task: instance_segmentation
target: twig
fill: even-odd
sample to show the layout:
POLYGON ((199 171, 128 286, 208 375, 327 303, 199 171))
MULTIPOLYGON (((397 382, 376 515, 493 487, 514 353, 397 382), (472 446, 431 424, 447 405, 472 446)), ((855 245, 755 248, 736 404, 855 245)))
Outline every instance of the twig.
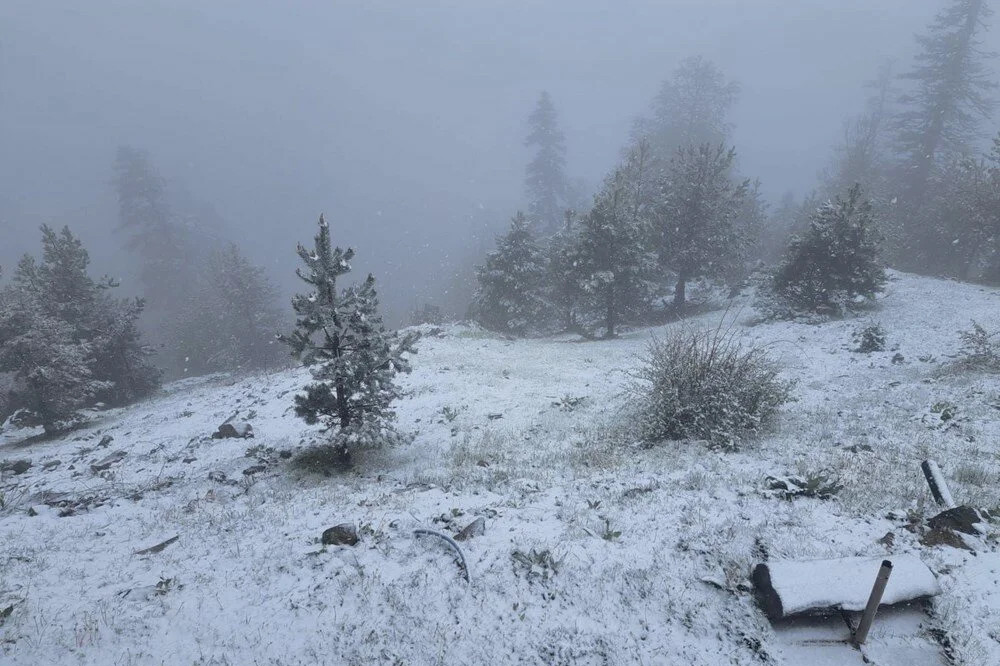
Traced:
POLYGON ((469 567, 462 551, 457 543, 449 536, 443 533, 437 531, 424 528, 418 528, 413 531, 414 535, 429 535, 437 537, 443 540, 456 552, 466 581, 471 585, 471 577, 469 567))

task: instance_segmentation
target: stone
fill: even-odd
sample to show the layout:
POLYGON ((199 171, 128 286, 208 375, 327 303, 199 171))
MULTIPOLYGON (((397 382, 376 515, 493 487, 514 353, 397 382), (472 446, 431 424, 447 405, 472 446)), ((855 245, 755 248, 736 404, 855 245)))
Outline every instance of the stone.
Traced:
POLYGON ((464 528, 454 537, 456 541, 464 541, 477 536, 481 536, 485 534, 485 519, 481 516, 475 519, 464 528))
POLYGON ((57 459, 53 459, 43 463, 42 466, 43 471, 49 471, 53 470, 57 468, 61 465, 61 460, 57 459))
POLYGON ((220 483, 227 483, 227 477, 225 473, 221 471, 211 471, 208 475, 208 479, 215 482, 220 483))
POLYGON ((16 475, 21 475, 28 471, 32 466, 32 462, 27 459, 19 459, 21 460, 7 461, 0 463, 0 472, 12 472, 16 475))
POLYGON ((124 451, 119 450, 114 452, 101 460, 91 465, 91 470, 96 473, 107 470, 112 466, 123 460, 128 454, 124 451))
POLYGON ((243 470, 243 476, 250 476, 261 473, 267 470, 265 465, 254 465, 243 470))
POLYGON ((327 529, 322 533, 321 542, 324 545, 344 545, 353 546, 357 544, 359 540, 354 523, 343 523, 327 529))
POLYGON ((977 535, 981 533, 976 524, 985 522, 977 510, 968 506, 958 506, 943 511, 929 519, 928 524, 933 530, 949 530, 971 535, 977 535))
POLYGON ((114 440, 114 437, 110 435, 104 435, 98 443, 98 447, 105 448, 111 444, 114 440))
POLYGON ((239 422, 235 423, 227 422, 219 426, 218 430, 211 436, 215 439, 236 438, 248 439, 254 437, 254 431, 251 424, 244 422, 239 422))

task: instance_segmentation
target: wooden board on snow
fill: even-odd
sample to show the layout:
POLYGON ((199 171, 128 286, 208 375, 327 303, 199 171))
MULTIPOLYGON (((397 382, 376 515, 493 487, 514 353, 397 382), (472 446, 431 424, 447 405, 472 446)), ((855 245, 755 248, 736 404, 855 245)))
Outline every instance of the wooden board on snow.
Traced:
MULTIPOLYGON (((883 558, 865 558, 855 557, 823 560, 783 561, 758 564, 753 570, 752 579, 758 601, 771 621, 801 615, 823 615, 846 611, 860 611, 864 609, 883 558)), ((926 565, 914 555, 902 555, 889 558, 893 565, 893 570, 882 599, 882 605, 893 605, 937 595, 940 591, 936 578, 926 565)))

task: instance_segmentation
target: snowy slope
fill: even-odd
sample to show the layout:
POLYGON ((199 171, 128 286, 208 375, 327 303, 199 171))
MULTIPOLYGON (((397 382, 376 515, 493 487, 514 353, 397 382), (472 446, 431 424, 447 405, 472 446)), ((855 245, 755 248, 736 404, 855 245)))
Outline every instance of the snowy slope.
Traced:
MULTIPOLYGON (((773 631, 747 591, 750 568, 757 560, 916 554, 937 574, 942 590, 927 621, 957 664, 1000 664, 1000 566, 996 554, 921 546, 901 516, 934 514, 918 465, 925 456, 939 460, 958 501, 1000 507, 999 384, 996 376, 953 372, 950 359, 971 319, 1000 331, 1000 291, 896 273, 876 313, 894 349, 868 355, 851 352, 851 333, 869 318, 821 324, 753 323, 749 308, 728 315, 745 335, 768 345, 796 386, 796 401, 784 408, 777 432, 737 453, 714 452, 697 443, 668 443, 648 451, 621 441, 613 424, 625 413, 621 389, 650 336, 663 329, 637 330, 616 341, 578 342, 565 338, 508 342, 470 327, 454 326, 422 339, 399 411, 400 429, 416 434, 411 444, 359 456, 354 472, 326 477, 303 468, 294 458, 317 438, 290 410, 292 395, 305 378, 301 370, 239 379, 207 378, 172 384, 156 400, 96 416, 90 425, 58 441, 31 441, 18 432, 0 433, 0 460, 31 460, 28 472, 0 477, 0 610, 14 606, 0 630, 0 663, 27 664, 737 664, 786 663, 773 631), (846 486, 833 501, 778 499, 766 491, 765 475, 832 471, 846 486), (467 585, 443 542, 411 534, 415 527, 454 531, 479 516, 486 518, 486 535, 462 543, 473 579, 467 585), (345 521, 359 524, 362 542, 354 547, 321 547, 322 530, 345 521), (254 440, 211 440, 211 432, 234 413, 255 425, 254 440), (103 471, 90 466, 119 451, 126 455, 103 471), (40 505, 47 501, 77 507, 72 516, 40 505), (940 421, 940 404, 954 405, 955 419, 940 421), (176 538, 158 552, 138 552, 176 538)), ((720 312, 676 325, 715 326, 720 312)), ((982 551, 999 550, 993 536, 979 544, 982 551)))

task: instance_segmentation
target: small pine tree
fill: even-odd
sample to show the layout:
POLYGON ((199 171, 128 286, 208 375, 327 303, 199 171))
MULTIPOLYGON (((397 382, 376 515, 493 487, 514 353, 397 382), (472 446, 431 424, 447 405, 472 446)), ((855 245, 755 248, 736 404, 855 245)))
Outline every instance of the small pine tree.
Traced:
POLYGON ((314 248, 310 250, 299 244, 298 253, 306 267, 296 273, 312 289, 311 293, 295 296, 292 303, 297 316, 296 329, 291 335, 281 337, 291 348, 294 356, 309 369, 315 381, 305 386, 305 394, 295 396, 296 414, 310 424, 323 423, 334 432, 333 443, 345 456, 358 447, 378 445, 391 436, 390 424, 395 415, 391 405, 402 394, 394 379, 397 373, 411 371, 404 354, 413 352, 418 335, 409 333, 396 338, 385 331, 379 312, 374 277, 370 275, 360 286, 352 286, 338 293, 337 278, 349 272, 354 250, 332 247, 329 226, 321 215, 314 248))
POLYGON ((840 197, 825 204, 816 211, 804 236, 793 238, 783 262, 773 278, 773 289, 778 296, 796 310, 821 313, 841 313, 860 297, 871 299, 884 288, 887 278, 883 264, 880 260, 880 237, 870 201, 863 198, 860 186, 856 185, 849 190, 846 200, 840 197))
POLYGON ((477 268, 478 289, 474 297, 474 309, 477 321, 487 329, 519 335, 536 332, 544 327, 545 304, 542 298, 545 276, 545 263, 543 254, 536 242, 525 216, 519 211, 512 220, 508 232, 497 240, 497 249, 488 254, 484 265, 477 268))

